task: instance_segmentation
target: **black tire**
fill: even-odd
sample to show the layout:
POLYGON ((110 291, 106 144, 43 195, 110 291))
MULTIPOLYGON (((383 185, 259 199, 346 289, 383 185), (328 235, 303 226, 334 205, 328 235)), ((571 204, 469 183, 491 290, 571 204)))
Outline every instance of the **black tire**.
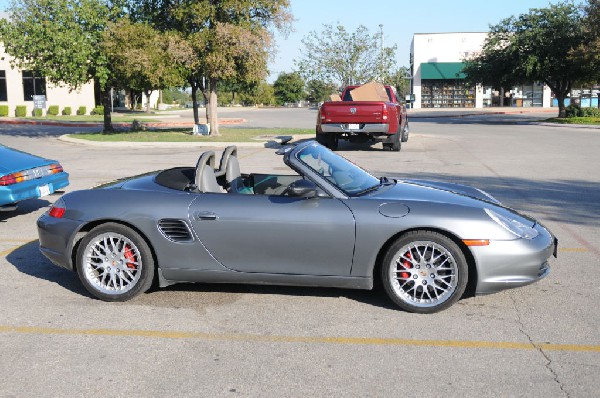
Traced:
POLYGON ((337 150, 338 146, 338 136, 334 133, 317 133, 316 136, 316 141, 322 145, 334 151, 337 150))
POLYGON ((468 280, 468 265, 463 252, 454 241, 444 235, 431 231, 421 230, 408 232, 396 240, 385 254, 381 268, 381 279, 386 293, 395 304, 405 311, 424 314, 433 313, 446 309, 455 303, 464 293, 468 280))
POLYGON ((409 137, 409 126, 408 121, 407 121, 404 128, 403 127, 402 133, 401 142, 407 142, 409 137))
POLYGON ((339 141, 339 137, 334 133, 330 133, 330 144, 329 149, 333 150, 331 151, 336 151, 338 148, 339 141))
POLYGON ((400 132, 398 132, 392 137, 391 150, 395 152, 399 152, 401 149, 401 141, 400 136, 402 133, 400 132))
POLYGON ((105 223, 94 228, 83 238, 78 248, 76 257, 77 273, 84 287, 94 296, 105 301, 126 301, 147 290, 151 287, 154 276, 155 267, 154 260, 149 247, 145 240, 135 231, 123 225, 115 223, 105 223))

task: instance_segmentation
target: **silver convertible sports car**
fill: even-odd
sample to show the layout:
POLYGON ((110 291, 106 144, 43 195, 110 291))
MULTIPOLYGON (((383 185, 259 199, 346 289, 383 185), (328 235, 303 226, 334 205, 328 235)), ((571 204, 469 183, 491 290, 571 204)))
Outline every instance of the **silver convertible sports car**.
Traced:
POLYGON ((125 301, 147 290, 155 280, 161 287, 180 282, 217 282, 315 286, 361 289, 373 289, 374 281, 379 280, 392 301, 406 311, 425 313, 440 311, 452 305, 468 290, 475 294, 486 294, 535 282, 549 274, 548 257, 556 255, 557 241, 552 234, 535 220, 509 209, 481 190, 457 184, 378 178, 312 140, 277 151, 291 169, 289 174, 240 174, 236 147, 229 147, 224 151, 217 169, 214 151, 203 152, 195 167, 178 167, 122 180, 91 189, 72 192, 61 197, 37 222, 42 253, 57 265, 76 271, 87 290, 104 301, 125 301))

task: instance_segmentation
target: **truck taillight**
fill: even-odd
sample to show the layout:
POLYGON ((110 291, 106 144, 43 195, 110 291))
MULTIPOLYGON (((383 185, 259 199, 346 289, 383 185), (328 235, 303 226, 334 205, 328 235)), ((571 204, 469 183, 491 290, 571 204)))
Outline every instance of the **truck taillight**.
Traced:
POLYGON ((388 118, 388 108, 386 104, 384 102, 383 106, 382 117, 383 120, 387 120, 388 118))

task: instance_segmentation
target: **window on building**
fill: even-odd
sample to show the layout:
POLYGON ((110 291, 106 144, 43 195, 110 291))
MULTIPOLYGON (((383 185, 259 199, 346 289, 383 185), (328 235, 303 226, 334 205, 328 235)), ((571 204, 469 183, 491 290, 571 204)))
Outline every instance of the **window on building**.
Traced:
POLYGON ((0 70, 0 101, 7 101, 7 92, 6 75, 6 71, 4 70, 0 70))
POLYGON ((40 76, 32 71, 22 71, 23 80, 24 100, 27 101, 33 101, 33 95, 46 95, 46 84, 45 77, 40 76))

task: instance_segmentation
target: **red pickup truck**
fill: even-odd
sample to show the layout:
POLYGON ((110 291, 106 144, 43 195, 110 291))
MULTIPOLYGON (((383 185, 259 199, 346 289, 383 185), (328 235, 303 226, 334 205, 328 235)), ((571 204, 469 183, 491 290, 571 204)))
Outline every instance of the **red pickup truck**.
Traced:
POLYGON ((381 141, 385 150, 400 151, 402 142, 407 142, 409 130, 405 104, 401 103, 393 86, 386 85, 385 90, 389 101, 356 101, 352 99, 351 91, 361 86, 347 86, 341 94, 341 101, 325 102, 320 108, 317 115, 316 136, 317 141, 333 150, 337 149, 339 139, 344 139, 355 142, 381 141))

